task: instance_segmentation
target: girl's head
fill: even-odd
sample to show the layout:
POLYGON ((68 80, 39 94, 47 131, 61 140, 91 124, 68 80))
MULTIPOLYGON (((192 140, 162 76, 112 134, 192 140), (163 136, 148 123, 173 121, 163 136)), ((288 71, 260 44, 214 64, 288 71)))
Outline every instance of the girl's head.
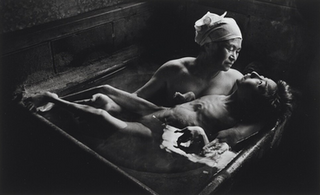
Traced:
POLYGON ((291 90, 289 86, 286 82, 282 81, 275 82, 271 79, 262 76, 255 72, 252 72, 247 74, 241 79, 237 81, 238 88, 237 95, 240 101, 243 106, 243 110, 246 114, 248 119, 271 118, 276 119, 281 118, 285 118, 291 115, 293 107, 293 96, 291 90))

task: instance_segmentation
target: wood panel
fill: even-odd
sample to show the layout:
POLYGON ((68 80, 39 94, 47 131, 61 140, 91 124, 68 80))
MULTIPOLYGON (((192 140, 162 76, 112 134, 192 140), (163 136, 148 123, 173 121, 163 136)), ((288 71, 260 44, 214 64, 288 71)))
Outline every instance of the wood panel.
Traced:
POLYGON ((27 50, 24 50, 18 53, 14 53, 10 55, 5 56, 2 60, 2 65, 1 70, 4 74, 3 75, 6 85, 12 85, 14 86, 24 81, 27 83, 34 83, 40 80, 46 79, 50 77, 54 74, 50 49, 50 45, 48 43, 44 43, 37 46, 38 47, 33 47, 27 50))
MULTIPOLYGON (((32 85, 50 79, 55 75, 78 68, 83 69, 84 66, 89 66, 96 63, 97 60, 107 59, 115 52, 131 45, 143 36, 142 31, 146 26, 146 22, 150 14, 148 3, 129 3, 90 12, 70 18, 44 24, 32 28, 5 34, 3 37, 3 50, 1 59, 3 66, 2 70, 4 74, 11 75, 6 81, 11 84, 13 89, 19 85, 32 85)), ((122 61, 126 61, 125 55, 123 55, 122 61)), ((108 66, 111 66, 111 62, 107 62, 108 66)), ((80 80, 75 78, 75 83, 80 80)), ((133 55, 139 55, 136 51, 133 55)))
POLYGON ((107 23, 88 30, 81 31, 66 37, 52 41, 52 49, 54 57, 54 62, 57 72, 62 72, 66 70, 71 67, 78 67, 88 65, 90 64, 92 60, 95 60, 106 57, 111 54, 114 50, 113 37, 113 27, 112 23, 107 23))
POLYGON ((135 15, 139 12, 144 12, 147 7, 147 3, 128 3, 130 4, 119 5, 112 7, 94 11, 73 17, 52 22, 37 26, 32 28, 5 34, 3 36, 3 44, 7 46, 2 49, 4 54, 17 51, 24 48, 39 44, 43 42, 64 37, 69 36, 80 31, 92 28, 96 26, 108 23, 125 17, 129 17, 135 15))

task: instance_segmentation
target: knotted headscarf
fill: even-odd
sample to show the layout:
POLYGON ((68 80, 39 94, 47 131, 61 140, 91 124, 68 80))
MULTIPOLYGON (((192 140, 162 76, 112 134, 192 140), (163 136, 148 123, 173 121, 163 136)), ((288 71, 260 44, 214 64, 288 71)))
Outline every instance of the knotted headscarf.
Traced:
POLYGON ((195 22, 195 31, 196 29, 195 42, 197 43, 201 46, 209 42, 221 41, 228 40, 236 38, 241 38, 242 40, 242 35, 240 29, 237 24, 235 20, 232 18, 225 18, 226 12, 220 16, 219 15, 208 12, 203 16, 203 17, 195 22))

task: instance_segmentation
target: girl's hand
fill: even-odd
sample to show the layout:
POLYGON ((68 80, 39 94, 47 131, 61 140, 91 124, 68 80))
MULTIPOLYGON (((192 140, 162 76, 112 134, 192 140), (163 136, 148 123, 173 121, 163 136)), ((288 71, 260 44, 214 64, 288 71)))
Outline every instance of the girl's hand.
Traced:
POLYGON ((206 135, 204 131, 201 127, 195 126, 189 126, 185 128, 184 129, 175 131, 175 133, 183 133, 177 140, 177 146, 174 146, 186 152, 187 153, 194 153, 199 154, 202 152, 202 148, 208 143, 208 140, 206 135))

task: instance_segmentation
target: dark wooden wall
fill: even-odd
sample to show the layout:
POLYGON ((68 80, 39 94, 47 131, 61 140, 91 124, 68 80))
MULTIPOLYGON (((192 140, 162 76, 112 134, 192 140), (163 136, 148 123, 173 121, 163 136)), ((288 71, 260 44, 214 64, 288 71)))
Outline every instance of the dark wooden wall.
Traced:
POLYGON ((37 0, 21 1, 1 0, 0 11, 2 14, 3 25, 1 31, 1 33, 11 32, 28 28, 42 24, 63 19, 89 12, 98 9, 110 7, 118 4, 123 3, 130 2, 127 0, 120 0, 114 1, 108 0, 104 1, 82 0, 73 0, 65 1, 61 0, 45 1, 37 0))
MULTIPOLYGON (((117 4, 113 3, 109 3, 107 7, 96 9, 82 13, 83 9, 77 8, 81 14, 51 21, 43 23, 42 18, 38 18, 40 24, 35 23, 30 27, 8 32, 3 33, 1 37, 2 41, 1 66, 3 83, 10 83, 5 91, 9 92, 22 85, 32 85, 51 78, 68 71, 76 70, 78 67, 87 66, 91 63, 97 60, 109 57, 115 52, 138 42, 143 36, 150 13, 147 3, 124 3, 120 0, 117 4)), ((9 12, 21 11, 17 4, 12 10, 5 10, 9 12)), ((61 12, 66 11, 71 7, 69 1, 61 12)), ((5 27, 9 22, 7 17, 3 24, 5 27)), ((134 49, 132 55, 138 55, 138 51, 134 49)), ((42 9, 46 9, 49 6, 44 4, 42 9)), ((52 10, 48 8, 49 15, 52 10)), ((73 82, 78 82, 75 77, 73 82)), ((36 20, 35 17, 29 20, 36 20)), ((35 7, 33 11, 39 8, 35 7)), ((14 2, 8 1, 9 4, 14 2)), ((20 22, 28 22, 24 20, 20 22)), ((30 8, 27 5, 26 9, 30 8)))

